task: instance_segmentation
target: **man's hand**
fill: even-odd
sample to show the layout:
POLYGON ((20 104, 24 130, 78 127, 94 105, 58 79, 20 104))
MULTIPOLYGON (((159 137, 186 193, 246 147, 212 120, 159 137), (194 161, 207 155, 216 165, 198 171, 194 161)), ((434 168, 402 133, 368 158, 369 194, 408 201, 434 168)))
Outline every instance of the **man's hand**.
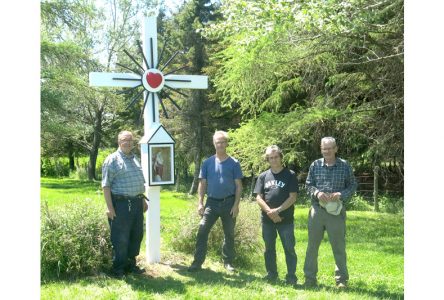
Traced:
POLYGON ((145 213, 148 209, 148 204, 146 200, 144 198, 143 201, 143 212, 145 213))
POLYGON ((116 215, 114 208, 112 207, 113 208, 108 208, 108 210, 106 212, 107 217, 111 220, 113 220, 116 215))
POLYGON ((331 200, 329 201, 339 201, 340 199, 341 194, 340 192, 336 192, 331 194, 330 193, 330 198, 331 200))
POLYGON ((329 193, 319 192, 318 191, 317 198, 321 201, 327 202, 330 201, 330 195, 329 193))
POLYGON ((203 203, 199 202, 197 212, 198 210, 198 214, 201 216, 203 216, 205 208, 204 207, 203 203))
POLYGON ((279 215, 278 208, 274 208, 267 211, 267 216, 275 223, 281 222, 282 220, 282 219, 279 215))
POLYGON ((236 218, 239 212, 239 206, 237 205, 233 205, 232 209, 231 209, 230 213, 234 219, 235 218, 236 218))

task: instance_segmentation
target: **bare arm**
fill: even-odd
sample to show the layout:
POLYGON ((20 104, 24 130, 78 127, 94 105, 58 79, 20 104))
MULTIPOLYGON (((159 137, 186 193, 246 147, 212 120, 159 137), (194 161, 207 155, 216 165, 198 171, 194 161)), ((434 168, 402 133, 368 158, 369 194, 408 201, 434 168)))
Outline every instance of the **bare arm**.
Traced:
POLYGON ((242 190, 242 180, 240 179, 235 179, 236 190, 235 193, 235 202, 232 208, 230 213, 233 217, 233 218, 237 217, 237 216, 239 212, 239 206, 242 190))
POLYGON ((202 216, 204 212, 204 205, 203 203, 207 187, 207 183, 206 179, 200 179, 198 187, 199 200, 198 207, 198 214, 202 216))
POLYGON ((116 215, 112 202, 110 186, 104 186, 103 189, 105 199, 107 207, 107 211, 106 213, 109 219, 113 220, 116 215))
POLYGON ((291 192, 290 194, 289 192, 289 196, 279 207, 272 209, 271 210, 271 214, 275 214, 277 215, 281 212, 285 210, 290 207, 296 202, 297 194, 296 192, 291 192))
POLYGON ((279 213, 271 214, 270 213, 272 210, 266 203, 264 199, 262 194, 257 194, 256 199, 256 201, 263 211, 271 218, 274 223, 277 223, 282 221, 282 218, 277 214, 279 213))

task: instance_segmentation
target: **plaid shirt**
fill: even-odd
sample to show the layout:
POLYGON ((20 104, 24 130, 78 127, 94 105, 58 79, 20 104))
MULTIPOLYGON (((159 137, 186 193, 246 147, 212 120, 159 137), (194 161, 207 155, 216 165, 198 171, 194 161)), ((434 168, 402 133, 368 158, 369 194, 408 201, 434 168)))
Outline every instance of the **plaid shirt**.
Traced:
POLYGON ((332 166, 327 166, 324 162, 324 158, 315 160, 310 166, 308 175, 306 181, 307 194, 311 197, 312 204, 319 203, 316 197, 316 192, 324 192, 329 193, 340 192, 341 195, 340 199, 345 203, 351 198, 357 187, 357 183, 353 174, 353 170, 348 162, 340 158, 336 158, 336 163, 332 166))
POLYGON ((139 194, 143 194, 145 190, 144 183, 145 182, 142 170, 141 164, 133 154, 126 155, 119 149, 107 157, 102 167, 102 188, 107 186, 111 188, 111 193, 113 194, 131 196, 135 196, 139 194))

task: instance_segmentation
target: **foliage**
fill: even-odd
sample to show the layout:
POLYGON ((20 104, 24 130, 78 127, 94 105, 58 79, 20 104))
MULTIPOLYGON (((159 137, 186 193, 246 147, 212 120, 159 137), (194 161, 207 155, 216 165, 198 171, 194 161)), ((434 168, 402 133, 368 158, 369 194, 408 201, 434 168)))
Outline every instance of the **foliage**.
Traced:
POLYGON ((398 213, 403 214, 404 212, 404 198, 402 197, 398 197, 390 196, 385 194, 383 195, 379 195, 378 198, 379 209, 381 212, 390 213, 398 213))
POLYGON ((65 206, 55 210, 49 209, 47 204, 42 204, 41 235, 41 275, 43 280, 59 277, 73 276, 98 273, 96 272, 110 267, 111 257, 111 246, 109 238, 109 227, 106 223, 106 218, 94 203, 85 199, 83 202, 65 206))
MULTIPOLYGON (((81 180, 88 179, 87 169, 88 165, 89 157, 84 155, 82 156, 78 155, 75 159, 75 170, 70 171, 69 166, 69 158, 65 156, 59 157, 54 156, 52 157, 41 157, 41 176, 46 177, 65 177, 69 176, 81 180)), ((107 148, 105 149, 100 149, 97 158, 97 162, 96 173, 99 178, 101 177, 101 169, 104 161, 108 155, 116 150, 111 148, 107 148)))
POLYGON ((139 11, 147 8, 154 4, 141 1, 106 1, 100 6, 98 2, 78 0, 74 1, 59 0, 42 2, 41 52, 41 86, 42 156, 63 155, 75 156, 87 153, 89 157, 88 166, 88 179, 96 179, 96 169, 98 149, 103 145, 111 145, 118 132, 123 129, 130 129, 135 125, 122 119, 131 116, 124 113, 124 97, 115 94, 115 88, 91 88, 88 83, 88 73, 95 71, 121 71, 116 65, 117 61, 124 64, 129 60, 123 52, 124 48, 134 53, 136 48, 135 37, 139 37, 140 27, 138 19, 139 11))
POLYGON ((371 206, 365 198, 361 196, 355 194, 349 201, 345 206, 346 206, 347 211, 354 211, 352 210, 359 211, 373 211, 373 206, 371 206))
POLYGON ((266 144, 277 144, 285 150, 287 163, 303 163, 302 168, 308 169, 307 162, 319 155, 319 139, 324 136, 335 136, 339 142, 340 154, 354 163, 365 166, 369 169, 384 162, 393 161, 403 169, 403 1, 366 1, 362 0, 302 1, 297 2, 276 0, 258 1, 235 0, 223 2, 221 9, 223 20, 209 24, 204 29, 206 38, 219 40, 221 47, 210 58, 218 67, 214 81, 217 97, 227 108, 240 111, 243 121, 238 133, 234 131, 239 160, 252 165, 247 168, 257 173, 259 162, 257 158, 251 162, 254 153, 258 158, 266 144), (311 115, 315 112, 322 114, 326 110, 334 110, 335 114, 308 120, 303 115, 311 115), (258 124, 256 132, 251 131, 258 124))
MULTIPOLYGON (((251 266, 254 262, 252 253, 263 247, 259 238, 260 222, 260 216, 259 209, 256 203, 246 200, 242 200, 240 206, 240 211, 236 220, 235 233, 235 251, 236 255, 235 260, 236 265, 244 267, 251 266)), ((188 210, 178 221, 173 234, 174 237, 171 242, 172 246, 175 250, 181 251, 188 254, 194 255, 196 239, 196 235, 199 225, 200 218, 195 214, 195 206, 188 210)), ((213 256, 220 257, 222 245, 224 237, 222 225, 219 219, 210 232, 208 240, 208 253, 213 256)))

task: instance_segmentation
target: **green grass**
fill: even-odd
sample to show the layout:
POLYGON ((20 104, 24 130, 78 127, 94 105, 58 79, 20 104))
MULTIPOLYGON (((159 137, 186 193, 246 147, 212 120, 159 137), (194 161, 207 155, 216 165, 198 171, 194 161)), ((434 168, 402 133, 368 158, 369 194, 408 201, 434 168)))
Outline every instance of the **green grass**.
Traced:
MULTIPOLYGON (((252 253, 257 263, 249 269, 240 269, 236 274, 229 274, 223 268, 219 256, 209 256, 203 265, 204 271, 192 275, 185 271, 193 256, 174 251, 170 245, 178 218, 197 204, 197 198, 165 190, 161 194, 161 264, 146 265, 148 276, 130 276, 122 281, 112 279, 103 273, 95 276, 41 283, 41 299, 402 299, 404 295, 404 275, 403 271, 404 259, 403 216, 370 212, 351 211, 347 213, 347 244, 348 264, 350 276, 349 289, 343 293, 334 289, 334 260, 326 234, 319 250, 319 269, 318 278, 320 285, 318 289, 291 288, 280 282, 276 284, 265 283, 260 278, 264 275, 265 269, 262 254, 262 248, 252 253)), ((41 201, 47 201, 50 209, 57 209, 65 203, 89 199, 105 209, 104 199, 100 189, 100 183, 81 182, 75 180, 42 178, 41 201)), ((300 206, 295 209, 296 231, 296 250, 298 257, 297 276, 303 283, 303 265, 307 243, 307 222, 308 208, 300 206)), ((285 259, 281 245, 278 240, 278 267, 281 279, 285 274, 285 259)), ((243 202, 240 209, 256 209, 259 215, 259 208, 243 202)), ((145 254, 145 242, 144 240, 140 257, 143 261, 145 254)))

